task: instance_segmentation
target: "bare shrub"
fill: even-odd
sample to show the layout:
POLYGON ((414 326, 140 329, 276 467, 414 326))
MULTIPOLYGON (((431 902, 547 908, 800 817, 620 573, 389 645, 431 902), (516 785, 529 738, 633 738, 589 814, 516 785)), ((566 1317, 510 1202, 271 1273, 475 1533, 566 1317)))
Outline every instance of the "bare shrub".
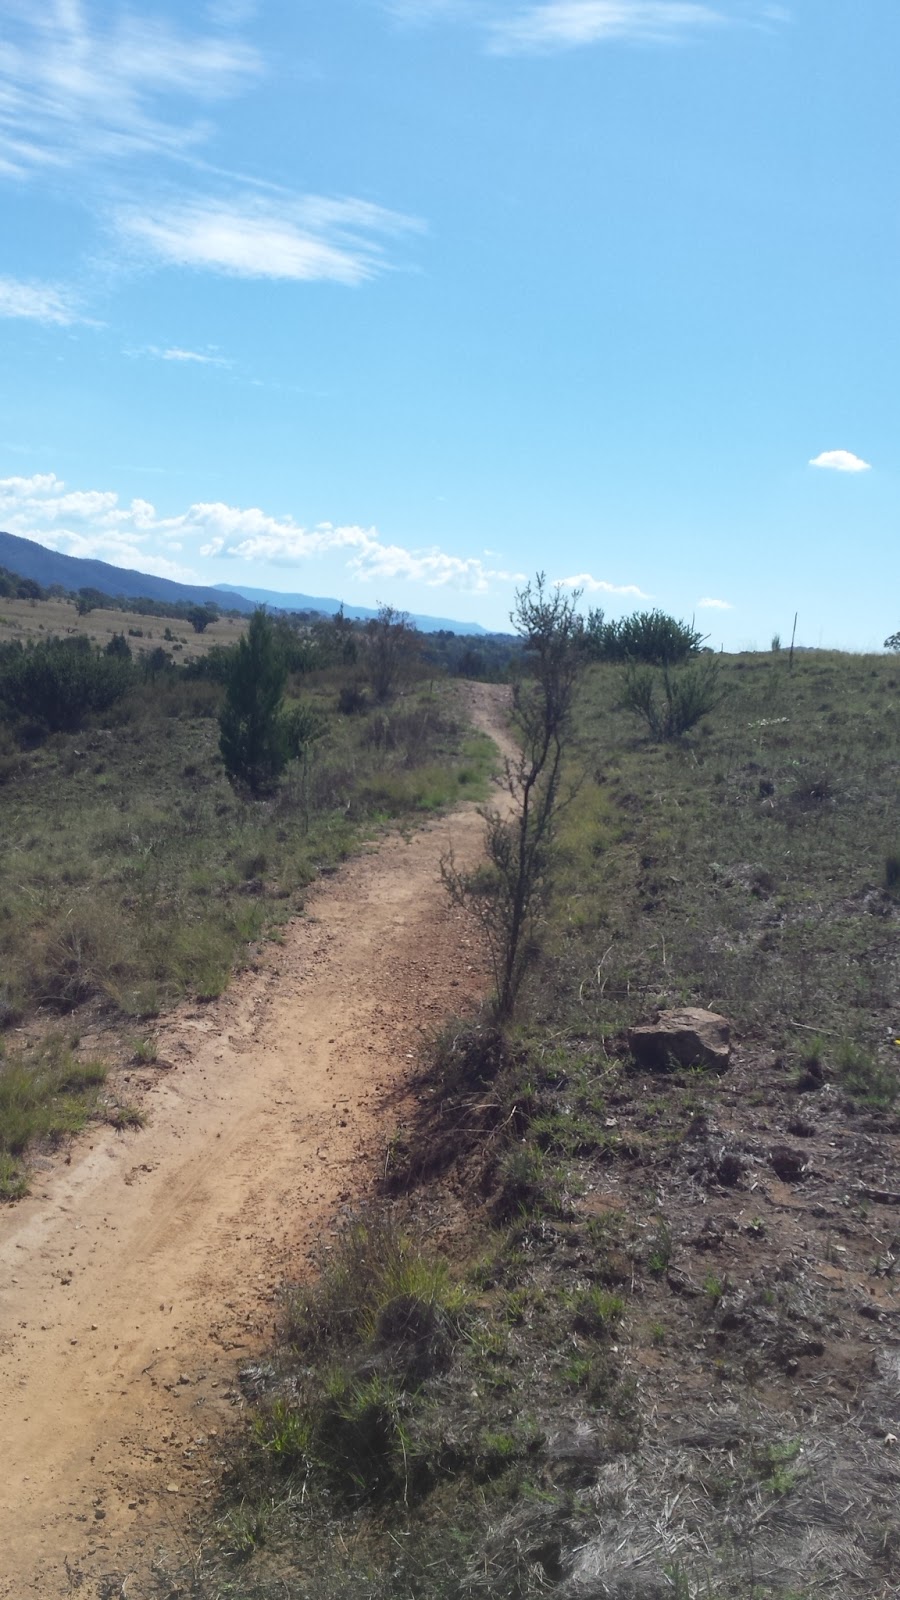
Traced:
POLYGON ((509 817, 490 807, 484 811, 487 865, 471 873, 458 871, 451 855, 442 862, 442 878, 454 902, 473 909, 486 935, 495 982, 497 1012, 500 1019, 510 1017, 526 970, 535 949, 535 936, 550 882, 554 825, 560 802, 564 755, 570 730, 573 701, 585 658, 580 648, 583 630, 576 608, 579 590, 566 597, 559 588, 549 594, 543 573, 517 595, 511 619, 524 640, 526 661, 533 675, 514 687, 514 721, 521 740, 521 755, 506 765, 506 781, 512 804, 509 817))

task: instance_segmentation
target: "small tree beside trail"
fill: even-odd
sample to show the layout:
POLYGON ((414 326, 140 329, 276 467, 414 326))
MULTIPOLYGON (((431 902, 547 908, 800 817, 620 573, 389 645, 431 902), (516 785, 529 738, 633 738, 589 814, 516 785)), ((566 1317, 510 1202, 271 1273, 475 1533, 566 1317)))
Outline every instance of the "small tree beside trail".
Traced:
POLYGON ((256 795, 271 786, 286 764, 289 754, 282 712, 287 666, 271 620, 261 609, 251 615, 247 634, 238 640, 226 669, 226 693, 219 719, 221 752, 229 779, 244 784, 256 795))
POLYGON ((367 660, 368 675, 374 697, 378 703, 385 703, 394 693, 411 669, 419 650, 419 640, 416 628, 407 614, 389 605, 381 605, 375 618, 368 623, 366 632, 368 641, 367 660))
POLYGON ((442 878, 454 901, 473 910, 486 935, 495 981, 497 1015, 502 1020, 511 1016, 525 972, 535 951, 535 935, 550 885, 555 824, 560 806, 564 758, 569 741, 573 703, 586 658, 582 646, 583 624, 576 608, 581 591, 549 590, 543 573, 517 595, 511 620, 524 642, 525 676, 514 685, 513 720, 522 746, 519 756, 506 762, 506 784, 512 801, 507 815, 492 807, 484 810, 487 864, 469 873, 458 871, 451 855, 442 862, 442 878))

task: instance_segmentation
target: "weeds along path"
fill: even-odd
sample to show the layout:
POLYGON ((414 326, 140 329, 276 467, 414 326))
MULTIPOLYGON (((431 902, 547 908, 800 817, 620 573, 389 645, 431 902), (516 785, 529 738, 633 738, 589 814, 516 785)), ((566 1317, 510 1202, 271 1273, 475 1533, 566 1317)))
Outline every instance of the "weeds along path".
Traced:
MULTIPOLYGON (((450 905, 439 881, 439 862, 450 841, 461 862, 478 860, 483 825, 471 804, 405 838, 394 834, 349 863, 310 896, 307 908, 257 970, 240 976, 219 1003, 182 1009, 165 1023, 145 1129, 121 1135, 100 1127, 74 1147, 70 1160, 39 1175, 35 1194, 0 1216, 0 1595, 11 1600, 72 1594, 149 1596, 148 1566, 161 1546, 182 1562, 190 1552, 190 1513, 213 1491, 218 1436, 234 1422, 237 1369, 263 1348, 272 1326, 278 1282, 298 1269, 340 1204, 364 1192, 422 1032, 469 1004, 486 985, 483 954, 471 929, 450 905)), ((467 688, 469 714, 508 753, 503 689, 475 684, 467 688)))

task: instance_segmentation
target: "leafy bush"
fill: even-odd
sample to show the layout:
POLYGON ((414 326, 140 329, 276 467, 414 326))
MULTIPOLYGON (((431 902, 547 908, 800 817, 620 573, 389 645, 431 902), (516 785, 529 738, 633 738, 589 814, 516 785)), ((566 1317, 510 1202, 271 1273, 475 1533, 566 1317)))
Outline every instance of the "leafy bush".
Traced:
POLYGON ((0 702, 7 717, 31 722, 48 731, 74 730, 80 726, 88 714, 105 710, 131 687, 134 680, 129 651, 127 658, 120 651, 105 653, 95 650, 87 637, 80 635, 64 639, 54 638, 24 647, 17 642, 0 647, 0 702))
POLYGON ((228 662, 226 672, 226 698, 220 714, 220 749, 229 778, 246 784, 253 793, 259 793, 271 784, 287 764, 288 752, 282 713, 282 700, 287 677, 287 666, 277 641, 273 624, 261 609, 252 614, 247 634, 238 641, 228 662))
POLYGON ((722 701, 724 691, 719 680, 719 659, 711 655, 703 664, 672 673, 666 665, 657 671, 650 667, 631 664, 627 667, 623 696, 623 706, 642 717, 653 739, 658 742, 678 738, 693 727, 722 701))
POLYGON ((605 621, 603 610, 592 610, 589 614, 583 637, 584 648, 591 659, 624 662, 628 661, 660 666, 669 666, 685 661, 698 652, 705 637, 689 625, 656 609, 650 612, 635 613, 618 621, 605 621))

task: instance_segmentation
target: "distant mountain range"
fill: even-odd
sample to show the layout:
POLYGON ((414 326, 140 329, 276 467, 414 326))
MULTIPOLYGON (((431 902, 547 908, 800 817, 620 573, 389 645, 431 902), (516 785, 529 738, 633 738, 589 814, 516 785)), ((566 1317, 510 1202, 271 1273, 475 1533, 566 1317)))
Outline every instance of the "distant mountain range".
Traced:
MULTIPOLYGON (((264 605, 268 608, 295 611, 313 610, 332 615, 340 610, 342 602, 332 598, 314 597, 300 593, 284 593, 255 588, 218 585, 216 590, 229 599, 220 599, 219 604, 230 604, 232 596, 239 595, 259 605, 264 605)), ((484 634, 488 631, 480 625, 415 614, 410 614, 412 620, 420 630, 427 632, 444 630, 466 635, 484 634)), ((349 619, 366 620, 377 616, 376 609, 343 604, 344 613, 349 619)))
MULTIPOLYGON (((96 560, 73 557, 50 550, 33 541, 0 531, 0 565, 24 578, 31 578, 45 587, 58 585, 70 591, 91 588, 113 597, 199 604, 213 603, 226 610, 231 609, 247 614, 261 604, 272 610, 317 612, 331 616, 340 609, 341 602, 334 599, 223 585, 212 587, 185 584, 96 560)), ((479 624, 415 615, 412 619, 424 633, 445 630, 464 635, 484 635, 487 631, 479 624)), ((377 615, 376 609, 348 606, 343 609, 349 618, 366 620, 377 615)))

